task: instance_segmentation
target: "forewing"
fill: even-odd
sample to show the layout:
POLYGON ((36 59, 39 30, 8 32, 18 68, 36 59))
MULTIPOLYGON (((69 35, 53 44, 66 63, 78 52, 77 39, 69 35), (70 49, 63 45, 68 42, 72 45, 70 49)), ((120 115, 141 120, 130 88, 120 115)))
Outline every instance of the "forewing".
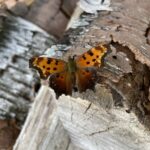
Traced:
POLYGON ((105 54, 107 50, 104 46, 100 45, 98 46, 97 46, 93 48, 92 48, 86 52, 76 58, 76 63, 78 68, 92 67, 96 67, 101 65, 101 60, 104 54, 105 54))
POLYGON ((64 71, 66 66, 66 62, 62 60, 52 58, 44 57, 34 57, 30 59, 29 62, 29 67, 38 70, 39 73, 41 78, 43 79, 47 79, 51 74, 59 73, 64 71))

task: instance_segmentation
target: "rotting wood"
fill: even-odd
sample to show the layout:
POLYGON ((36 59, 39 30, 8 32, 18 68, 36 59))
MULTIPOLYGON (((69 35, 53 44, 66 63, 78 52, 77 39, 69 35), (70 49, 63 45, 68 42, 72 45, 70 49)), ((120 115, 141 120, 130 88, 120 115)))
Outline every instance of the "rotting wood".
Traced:
POLYGON ((54 37, 49 35, 44 31, 38 27, 18 17, 14 17, 9 15, 0 14, 0 24, 1 28, 0 35, 0 119, 13 118, 17 119, 19 123, 21 122, 23 123, 28 111, 30 102, 33 98, 32 85, 33 81, 33 77, 29 68, 28 62, 29 58, 33 55, 39 55, 43 53, 46 48, 50 47, 54 43, 55 39, 54 37))
MULTIPOLYGON (((150 68, 150 46, 147 41, 149 26, 149 17, 150 13, 147 8, 150 8, 150 4, 148 0, 145 0, 144 3, 140 1, 135 0, 131 2, 127 1, 116 1, 118 0, 112 2, 113 11, 108 13, 109 12, 103 12, 86 28, 83 26, 79 27, 75 30, 71 30, 67 34, 73 46, 72 47, 69 54, 65 54, 68 55, 80 54, 86 51, 89 46, 93 46, 100 42, 105 43, 108 47, 108 53, 104 59, 104 65, 100 68, 99 77, 99 83, 107 85, 112 91, 114 99, 118 103, 124 106, 129 113, 131 109, 135 114, 136 114, 140 122, 144 124, 148 129, 150 126, 150 98, 149 100, 150 71, 149 66, 150 68), (136 9, 133 9, 135 6, 136 3, 136 9), (77 30, 79 32, 74 32, 77 30), (71 32, 72 34, 68 34, 71 32)), ((82 21, 85 22, 90 19, 86 16, 82 16, 82 21)))
MULTIPOLYGON (((99 80, 100 86, 97 85, 95 93, 88 89, 85 93, 74 93, 73 97, 80 97, 84 99, 73 98, 68 96, 61 96, 58 103, 59 116, 66 131, 76 145, 80 145, 80 147, 87 150, 100 149, 122 149, 122 146, 125 150, 136 149, 148 150, 150 145, 149 136, 149 131, 144 129, 150 127, 149 92, 150 79, 149 78, 150 73, 149 66, 150 62, 149 45, 146 41, 145 33, 149 24, 149 12, 150 4, 148 0, 143 2, 135 0, 130 2, 126 0, 114 0, 112 6, 115 10, 110 13, 102 13, 87 27, 83 26, 69 32, 67 34, 73 46, 71 50, 65 56, 83 53, 90 44, 92 46, 99 42, 106 43, 109 51, 105 58, 102 66, 99 71, 99 80), (134 9, 136 4, 138 8, 134 9)), ((90 16, 86 15, 82 19, 88 20, 90 16)))
POLYGON ((29 149, 36 150, 71 150, 76 149, 74 150, 79 150, 78 148, 73 146, 70 142, 70 141, 69 137, 67 133, 64 129, 60 121, 59 120, 56 109, 56 103, 57 103, 54 92, 47 87, 43 86, 42 86, 36 98, 30 111, 26 121, 19 137, 14 147, 14 150, 25 150, 29 149))
MULTIPOLYGON (((113 108, 109 109, 105 107, 102 108, 101 105, 97 105, 86 100, 81 99, 79 98, 75 98, 77 99, 67 96, 61 96, 58 103, 58 108, 59 116, 66 130, 68 131, 71 138, 73 142, 74 143, 79 146, 83 149, 88 150, 103 150, 107 149, 107 150, 111 149, 120 150, 120 149, 125 150, 130 150, 134 149, 139 150, 143 149, 145 150, 149 150, 150 142, 150 135, 148 135, 146 130, 145 129, 139 122, 137 118, 133 113, 129 114, 125 112, 123 108, 121 109, 113 108)), ((99 101, 100 104, 103 97, 99 101)), ((108 101, 110 100, 109 98, 108 101)))

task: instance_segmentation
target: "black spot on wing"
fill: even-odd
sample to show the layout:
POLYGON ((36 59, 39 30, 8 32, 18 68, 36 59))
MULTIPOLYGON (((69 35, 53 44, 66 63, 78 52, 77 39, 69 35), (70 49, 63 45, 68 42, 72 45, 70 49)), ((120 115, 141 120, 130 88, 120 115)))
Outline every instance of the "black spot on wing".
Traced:
POLYGON ((52 60, 53 59, 49 58, 48 57, 47 64, 50 64, 52 60))
POLYGON ((58 62, 60 61, 56 60, 55 64, 58 65, 58 62))
POLYGON ((87 53, 91 56, 93 56, 94 55, 92 51, 88 51, 87 53))
POLYGON ((95 60, 97 59, 92 59, 93 62, 97 61, 95 60))
POLYGON ((85 60, 86 60, 86 58, 83 54, 82 58, 85 60))

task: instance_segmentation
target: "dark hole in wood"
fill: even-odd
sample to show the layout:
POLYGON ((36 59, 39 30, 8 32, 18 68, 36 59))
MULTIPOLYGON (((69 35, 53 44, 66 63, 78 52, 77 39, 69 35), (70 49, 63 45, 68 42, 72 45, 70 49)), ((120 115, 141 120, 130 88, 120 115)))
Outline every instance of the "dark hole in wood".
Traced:
POLYGON ((117 59, 117 56, 115 55, 112 56, 113 59, 117 59))

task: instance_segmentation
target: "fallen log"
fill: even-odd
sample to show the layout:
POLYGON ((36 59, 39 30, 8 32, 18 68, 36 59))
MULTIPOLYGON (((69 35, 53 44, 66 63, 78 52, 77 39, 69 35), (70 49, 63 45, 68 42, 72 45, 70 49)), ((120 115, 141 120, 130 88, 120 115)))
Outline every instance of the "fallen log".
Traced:
MULTIPOLYGON (((145 2, 135 0, 130 2, 126 0, 122 1, 116 1, 118 0, 112 2, 112 7, 114 11, 101 13, 95 18, 91 15, 82 15, 81 20, 80 27, 69 30, 64 38, 68 37, 69 44, 72 44, 72 48, 65 54, 64 59, 69 55, 80 54, 84 52, 89 46, 93 46, 99 43, 104 43, 107 45, 108 51, 104 59, 102 67, 98 70, 99 76, 95 91, 89 90, 83 93, 74 92, 72 96, 60 96, 57 102, 55 98, 54 98, 57 108, 55 117, 59 117, 60 121, 72 143, 78 147, 88 150, 111 149, 122 149, 126 150, 133 149, 141 149, 148 150, 150 145, 150 136, 149 132, 150 126, 150 104, 149 93, 150 77, 149 79, 150 71, 149 69, 150 65, 150 51, 149 53, 150 46, 148 42, 149 36, 148 37, 149 29, 149 12, 150 4, 148 0, 143 1, 145 2)), ((32 135, 34 128, 30 127, 30 123, 28 121, 23 128, 22 133, 18 139, 14 149, 19 149, 24 144, 21 140, 25 134, 32 135)), ((40 138, 43 144, 45 140, 44 137, 51 136, 51 132, 50 130, 51 126, 49 116, 43 119, 45 125, 49 124, 49 128, 45 128, 47 132, 43 132, 42 138, 37 136, 35 137, 39 140, 40 138)), ((30 111, 33 116, 29 115, 30 118, 34 118, 31 122, 37 124, 35 120, 39 120, 41 115, 40 111, 34 114, 36 107, 32 107, 30 111)), ((52 108, 45 106, 44 101, 48 102, 49 98, 44 99, 46 100, 41 100, 39 108, 44 111, 52 108)), ((24 140, 33 145, 36 141, 33 136, 29 136, 24 140)), ((40 132, 42 126, 38 125, 36 131, 40 132)), ((45 98, 44 91, 41 99, 45 98)), ((51 140, 47 144, 46 141, 43 150, 51 140)), ((36 148, 40 147, 40 143, 38 143, 36 148)), ((63 42, 61 43, 66 43, 66 38, 63 42)), ((56 149, 52 147, 51 150, 56 149)))
POLYGON ((62 124, 59 120, 59 118, 57 114, 56 103, 57 103, 54 92, 47 87, 43 86, 42 86, 37 96, 30 112, 25 123, 20 135, 14 147, 15 150, 23 150, 30 149, 35 150, 40 149, 47 150, 45 149, 52 150, 50 149, 66 150, 71 149, 69 150, 77 149, 75 146, 70 143, 70 139, 62 124))

